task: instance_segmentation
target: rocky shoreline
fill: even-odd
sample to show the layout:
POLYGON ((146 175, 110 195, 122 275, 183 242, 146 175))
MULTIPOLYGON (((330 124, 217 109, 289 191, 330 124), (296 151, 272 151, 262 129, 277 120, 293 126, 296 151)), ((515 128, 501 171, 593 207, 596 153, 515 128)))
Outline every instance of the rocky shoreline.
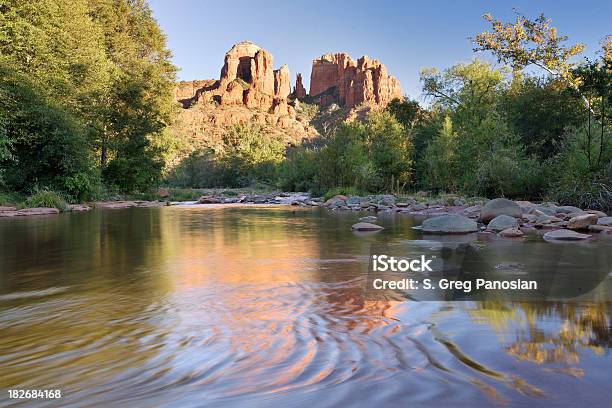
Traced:
MULTIPOLYGON (((392 212, 425 217, 422 225, 414 228, 430 234, 462 234, 478 232, 493 233, 506 238, 520 238, 530 231, 541 230, 545 231, 544 240, 585 240, 591 238, 594 233, 612 235, 612 217, 600 211, 567 206, 561 206, 554 203, 534 203, 527 201, 516 201, 500 198, 490 200, 482 199, 467 199, 454 196, 447 196, 440 198, 428 198, 422 195, 412 197, 388 195, 352 196, 337 195, 325 200, 320 197, 316 198, 307 193, 299 193, 239 194, 223 192, 201 196, 197 201, 147 201, 143 200, 99 201, 90 203, 69 205, 66 211, 75 212, 89 211, 94 208, 101 209, 146 208, 173 205, 223 205, 227 204, 262 205, 291 205, 305 207, 321 207, 331 211, 345 211, 392 212)), ((59 210, 55 208, 32 208, 0 207, 0 217, 12 217, 59 214, 59 210)), ((379 231, 385 228, 376 224, 377 217, 373 216, 360 217, 360 223, 353 225, 353 230, 362 231, 379 231)))

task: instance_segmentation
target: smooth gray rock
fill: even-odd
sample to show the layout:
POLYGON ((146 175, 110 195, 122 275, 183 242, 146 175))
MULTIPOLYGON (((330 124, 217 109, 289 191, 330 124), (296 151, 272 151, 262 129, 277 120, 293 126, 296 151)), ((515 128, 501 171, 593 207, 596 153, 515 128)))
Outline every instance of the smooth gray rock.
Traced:
POLYGON ((582 240, 587 239, 591 237, 591 235, 579 233, 571 230, 562 229, 551 231, 546 233, 543 237, 546 240, 558 240, 571 241, 582 240))
POLYGON ((367 216, 359 218, 359 221, 368 223, 372 223, 377 221, 377 217, 373 216, 367 216))
POLYGON ((359 231, 378 231, 384 229, 384 227, 377 225, 365 222, 362 222, 355 224, 352 226, 352 230, 359 231))
POLYGON ((597 221, 597 225, 610 226, 612 226, 612 216, 608 216, 610 217, 603 217, 598 219, 597 221))
POLYGON ((579 213, 583 211, 579 208, 572 206, 560 206, 556 208, 556 211, 560 213, 570 214, 571 213, 579 213))
POLYGON ((464 216, 453 214, 448 214, 427 219, 423 222, 422 227, 423 232, 430 233, 444 234, 446 233, 450 234, 469 233, 478 231, 478 226, 476 222, 464 216))
POLYGON ((351 196, 346 200, 346 204, 350 206, 355 205, 360 205, 363 200, 361 197, 355 196, 351 196))
POLYGON ((498 232, 508 229, 514 228, 518 227, 518 222, 516 218, 503 214, 498 216, 491 220, 487 226, 487 229, 498 232))
POLYGON ((506 199, 502 198, 498 198, 489 201, 483 206, 481 210, 480 221, 484 223, 488 223, 494 218, 500 215, 505 215, 510 216, 516 218, 522 218, 522 211, 520 206, 513 201, 506 199))
POLYGON ((535 209, 545 214, 551 216, 553 216, 557 213, 556 208, 558 207, 554 207, 547 205, 537 205, 535 209))

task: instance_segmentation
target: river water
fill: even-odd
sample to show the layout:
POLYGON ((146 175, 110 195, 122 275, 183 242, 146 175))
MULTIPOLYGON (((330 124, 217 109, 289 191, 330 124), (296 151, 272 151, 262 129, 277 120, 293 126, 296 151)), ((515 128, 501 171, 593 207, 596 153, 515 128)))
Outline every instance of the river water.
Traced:
POLYGON ((250 207, 180 206, 148 209, 96 210, 87 213, 0 220, 0 406, 158 406, 213 407, 450 406, 609 406, 612 389, 612 314, 611 289, 612 239, 598 238, 588 243, 552 244, 533 236, 521 241, 496 239, 479 234, 461 237, 426 237, 411 227, 420 221, 405 215, 383 214, 379 222, 387 229, 375 234, 351 233, 350 227, 360 215, 286 206, 250 207), (452 294, 436 300, 375 298, 363 290, 372 251, 415 254, 450 251, 454 253, 474 251, 480 255, 463 262, 464 268, 490 268, 512 277, 543 276, 548 289, 560 281, 565 289, 551 298, 521 301, 495 297, 475 299, 452 294), (62 400, 8 400, 8 389, 60 389, 62 400))

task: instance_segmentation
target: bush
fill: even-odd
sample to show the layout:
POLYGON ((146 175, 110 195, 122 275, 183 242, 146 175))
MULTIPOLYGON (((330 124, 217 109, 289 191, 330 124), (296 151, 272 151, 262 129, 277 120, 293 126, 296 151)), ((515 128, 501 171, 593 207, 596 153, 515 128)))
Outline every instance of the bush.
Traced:
POLYGON ((549 199, 557 202, 563 205, 570 205, 585 209, 599 210, 608 213, 612 211, 612 182, 609 180, 605 182, 600 180, 590 181, 583 181, 577 180, 571 183, 557 187, 550 192, 549 199))
POLYGON ((276 181, 278 167, 283 159, 285 146, 281 139, 267 134, 262 126, 248 125, 238 125, 229 129, 223 138, 223 152, 220 159, 223 176, 224 186, 233 187, 245 187, 256 182, 275 183, 276 181))
POLYGON ((61 195, 54 191, 50 190, 43 189, 36 192, 32 195, 27 198, 25 203, 27 207, 31 208, 38 207, 43 207, 56 208, 61 211, 65 211, 68 207, 67 202, 63 199, 61 195))
MULTIPOLYGON (((567 135, 558 155, 547 162, 549 177, 552 181, 548 191, 548 198, 563 204, 576 206, 582 208, 596 209, 607 212, 612 211, 612 146, 604 144, 594 143, 588 138, 588 134, 581 129, 567 135), (600 163, 596 167, 594 163, 600 163)), ((603 137, 609 137, 608 133, 603 137)))
POLYGON ((289 151, 279 170, 279 184, 281 189, 289 191, 309 191, 315 194, 320 194, 319 162, 319 151, 313 149, 303 148, 297 148, 289 151))
POLYGON ((204 188, 221 187, 224 183, 224 179, 223 170, 219 162, 217 157, 212 149, 201 149, 193 152, 179 163, 170 173, 167 178, 168 183, 173 186, 181 187, 204 188))

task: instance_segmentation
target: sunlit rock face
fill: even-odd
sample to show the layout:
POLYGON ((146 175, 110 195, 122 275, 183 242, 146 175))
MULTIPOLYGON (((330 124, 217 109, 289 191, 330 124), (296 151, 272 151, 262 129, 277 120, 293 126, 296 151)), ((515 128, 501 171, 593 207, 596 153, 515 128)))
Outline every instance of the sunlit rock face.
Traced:
POLYGON ((234 45, 225 55, 224 62, 219 80, 204 80, 188 81, 179 83, 175 91, 176 98, 186 109, 197 102, 215 102, 221 105, 245 105, 246 107, 280 115, 287 115, 291 113, 289 107, 286 102, 290 92, 290 75, 288 67, 284 65, 278 70, 273 70, 273 58, 271 54, 252 42, 245 41, 234 45))
POLYGON ((385 65, 374 59, 370 60, 366 55, 355 61, 347 53, 338 53, 336 54, 326 54, 313 61, 310 84, 310 94, 319 104, 324 105, 334 102, 347 107, 352 107, 365 102, 370 102, 384 107, 394 98, 402 99, 403 95, 400 83, 395 77, 388 75, 385 65))

